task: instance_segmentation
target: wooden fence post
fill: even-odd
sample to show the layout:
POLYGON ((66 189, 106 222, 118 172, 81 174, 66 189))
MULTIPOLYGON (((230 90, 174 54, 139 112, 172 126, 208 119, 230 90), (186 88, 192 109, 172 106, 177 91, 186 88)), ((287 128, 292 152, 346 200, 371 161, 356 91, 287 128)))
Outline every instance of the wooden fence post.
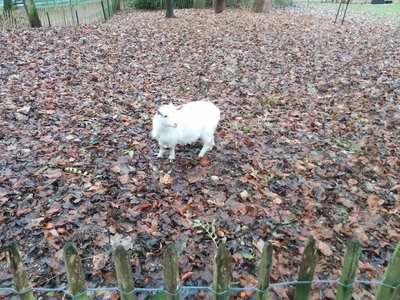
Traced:
MULTIPOLYGON (((260 290, 264 290, 268 288, 270 281, 270 276, 272 265, 272 256, 273 250, 272 245, 270 242, 266 242, 263 247, 261 257, 261 261, 259 267, 258 278, 257 289, 260 290)), ((257 291, 256 296, 256 300, 267 300, 268 298, 268 290, 264 292, 257 291)))
POLYGON ((134 284, 131 266, 127 253, 124 247, 120 245, 118 245, 114 253, 114 262, 118 283, 118 288, 119 286, 121 300, 136 300, 137 298, 134 292, 132 292, 134 289, 134 284))
POLYGON ((78 254, 77 250, 71 242, 67 242, 63 249, 64 255, 64 261, 66 268, 69 290, 72 295, 74 300, 88 300, 87 291, 84 275, 80 256, 78 254))
POLYGON ((361 253, 361 243, 357 240, 353 240, 348 247, 345 257, 343 267, 342 275, 339 282, 343 284, 339 286, 336 293, 336 300, 347 300, 350 296, 353 289, 353 282, 357 271, 358 263, 361 253))
POLYGON ((179 288, 179 272, 178 255, 176 247, 173 245, 169 245, 166 249, 164 253, 163 260, 163 272, 164 278, 165 288, 168 293, 165 293, 163 299, 170 300, 179 300, 180 296, 178 292, 179 288))
MULTIPOLYGON (((396 247, 394 252, 386 269, 384 276, 383 283, 388 284, 386 285, 396 286, 400 285, 400 241, 396 247)), ((376 300, 395 299, 400 299, 400 288, 394 289, 388 288, 390 287, 380 286, 378 289, 376 296, 376 300)))
MULTIPOLYGON (((315 242, 312 235, 310 236, 306 246, 303 253, 298 277, 298 281, 312 281, 314 273, 318 258, 317 251, 315 247, 315 242)), ((308 299, 309 291, 310 293, 311 283, 300 284, 296 285, 295 294, 295 300, 304 300, 308 299)))
POLYGON ((231 256, 224 243, 220 243, 222 244, 218 248, 217 253, 215 258, 213 274, 213 291, 212 300, 229 300, 230 294, 229 289, 230 291, 231 275, 231 256))
POLYGON ((19 251, 17 244, 14 242, 12 242, 6 246, 5 249, 8 265, 13 277, 14 284, 18 292, 28 291, 19 294, 20 300, 34 300, 32 290, 28 290, 31 288, 19 251))

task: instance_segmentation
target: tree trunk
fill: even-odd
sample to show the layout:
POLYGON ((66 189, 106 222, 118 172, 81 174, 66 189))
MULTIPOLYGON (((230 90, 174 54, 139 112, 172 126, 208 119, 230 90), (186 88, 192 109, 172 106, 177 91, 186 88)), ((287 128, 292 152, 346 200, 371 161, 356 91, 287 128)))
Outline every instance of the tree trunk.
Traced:
POLYGON ((271 11, 272 5, 272 0, 266 0, 265 6, 264 7, 264 11, 269 13, 271 11))
POLYGON ((175 18, 173 10, 173 0, 166 0, 166 18, 175 18))
POLYGON ((262 13, 264 10, 266 0, 255 0, 253 6, 253 12, 258 13, 262 13))
POLYGON ((225 2, 227 1, 223 0, 216 0, 215 11, 215 13, 219 13, 223 12, 223 11, 225 8, 225 2))
POLYGON ((114 0, 114 13, 115 13, 121 10, 121 4, 120 0, 114 0))
POLYGON ((41 27, 41 22, 39 18, 37 10, 35 4, 33 0, 23 0, 23 5, 24 3, 25 10, 28 16, 29 22, 31 27, 41 27))
POLYGON ((194 8, 197 9, 204 9, 205 7, 205 0, 194 0, 194 8))

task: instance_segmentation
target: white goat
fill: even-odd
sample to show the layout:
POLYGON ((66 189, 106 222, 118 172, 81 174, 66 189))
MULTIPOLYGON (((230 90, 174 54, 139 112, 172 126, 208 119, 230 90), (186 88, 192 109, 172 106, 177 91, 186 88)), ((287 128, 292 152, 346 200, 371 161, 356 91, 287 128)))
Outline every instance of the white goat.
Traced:
POLYGON ((164 146, 168 146, 170 149, 169 159, 175 159, 175 147, 179 144, 189 144, 194 142, 200 138, 203 142, 203 146, 198 156, 202 158, 207 150, 211 150, 214 145, 214 133, 220 118, 220 111, 215 105, 210 102, 203 101, 190 102, 181 106, 177 107, 171 104, 161 106, 153 118, 153 122, 152 137, 157 139, 160 148, 157 157, 162 158, 164 151, 164 146))

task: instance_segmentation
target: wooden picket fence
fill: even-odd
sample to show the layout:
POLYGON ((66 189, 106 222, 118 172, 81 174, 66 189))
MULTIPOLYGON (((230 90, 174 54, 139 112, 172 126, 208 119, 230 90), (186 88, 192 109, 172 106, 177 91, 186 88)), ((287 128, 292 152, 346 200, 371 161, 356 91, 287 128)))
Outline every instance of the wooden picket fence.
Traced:
MULTIPOLYGON (((74 295, 72 299, 84 300, 89 299, 87 291, 81 259, 75 246, 71 243, 67 243, 64 248, 64 260, 68 282, 68 295, 74 295)), ((231 256, 225 245, 221 244, 218 249, 215 257, 213 275, 213 284, 211 288, 213 300, 229 300, 231 287, 231 256)), ((308 299, 318 258, 317 250, 315 244, 314 239, 310 237, 302 255, 298 277, 295 286, 295 300, 303 300, 308 299)), ((350 298, 361 252, 361 244, 356 240, 352 240, 349 245, 345 257, 341 278, 337 281, 336 300, 342 300, 350 298)), ((399 242, 386 269, 383 279, 380 283, 376 293, 376 300, 389 300, 400 299, 400 242, 399 242)), ((128 254, 122 246, 117 246, 113 258, 117 277, 120 300, 136 300, 134 281, 128 254)), ((5 247, 8 264, 14 280, 15 289, 22 300, 33 300, 33 290, 30 285, 17 245, 13 242, 5 247)), ((178 256, 177 249, 171 245, 166 248, 163 259, 164 291, 163 299, 170 300, 180 299, 178 256)), ((272 243, 266 242, 262 251, 258 274, 258 283, 255 288, 257 300, 267 300, 270 288, 275 284, 270 284, 270 276, 272 264, 272 243)))

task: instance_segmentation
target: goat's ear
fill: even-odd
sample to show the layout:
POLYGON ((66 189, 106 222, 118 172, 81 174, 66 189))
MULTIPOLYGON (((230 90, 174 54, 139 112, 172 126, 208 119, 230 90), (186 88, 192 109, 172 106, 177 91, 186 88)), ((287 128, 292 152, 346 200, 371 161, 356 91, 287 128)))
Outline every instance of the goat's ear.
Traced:
POLYGON ((181 106, 177 107, 177 111, 178 110, 182 109, 183 105, 179 105, 181 106))

